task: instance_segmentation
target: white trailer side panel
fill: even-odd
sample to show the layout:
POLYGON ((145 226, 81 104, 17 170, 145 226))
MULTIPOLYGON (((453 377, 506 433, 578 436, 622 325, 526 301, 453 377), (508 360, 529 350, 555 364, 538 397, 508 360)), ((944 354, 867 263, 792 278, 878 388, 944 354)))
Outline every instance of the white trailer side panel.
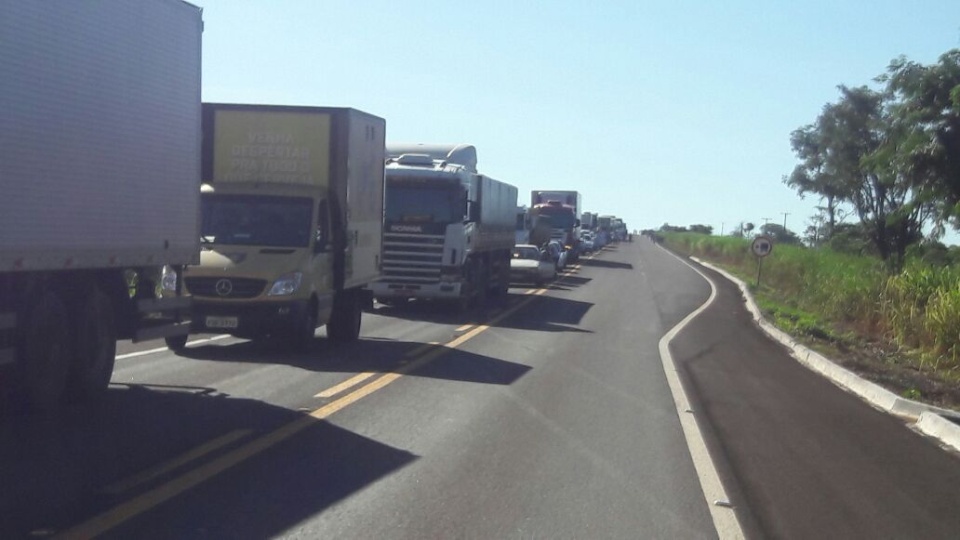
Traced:
POLYGON ((178 0, 99 0, 95 2, 68 0, 47 0, 35 2, 0 2, 0 105, 0 271, 120 266, 196 262, 199 256, 200 96, 202 19, 200 8, 178 0))
POLYGON ((517 187, 481 175, 477 177, 480 187, 480 222, 483 226, 480 241, 484 249, 509 249, 513 247, 515 241, 514 228, 516 220, 517 196, 517 187))
POLYGON ((347 157, 347 220, 348 261, 345 267, 344 287, 349 288, 362 286, 374 282, 381 274, 381 262, 384 202, 385 121, 381 118, 354 110, 348 110, 349 151, 347 157))

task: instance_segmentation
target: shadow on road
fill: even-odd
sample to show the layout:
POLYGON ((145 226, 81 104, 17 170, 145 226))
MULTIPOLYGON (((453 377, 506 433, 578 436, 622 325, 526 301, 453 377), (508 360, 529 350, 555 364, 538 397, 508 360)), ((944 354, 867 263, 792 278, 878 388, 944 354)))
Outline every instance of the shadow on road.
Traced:
POLYGON ((300 420, 304 427, 289 439, 194 489, 207 494, 198 499, 198 492, 183 495, 197 500, 190 505, 166 503, 162 520, 153 511, 138 519, 136 532, 122 528, 114 533, 119 537, 193 537, 202 526, 213 537, 271 537, 416 460, 416 456, 294 411, 247 399, 232 398, 208 388, 114 385, 99 402, 66 407, 54 414, 5 416, 0 422, 0 538, 26 538, 64 530, 170 481, 187 471, 243 448, 278 428, 300 420), (232 436, 228 443, 204 457, 167 471, 154 469, 159 465, 222 436, 232 436), (135 481, 138 474, 152 470, 156 473, 135 481), (230 519, 215 512, 231 511, 230 519), (248 476, 252 470, 257 478, 255 483, 248 476))
POLYGON ((589 260, 584 260, 581 262, 582 266, 587 267, 609 268, 620 269, 626 269, 631 270, 634 268, 632 264, 613 261, 609 261, 600 259, 593 259, 589 260))
POLYGON ((285 351, 271 342, 244 342, 224 344, 213 343, 185 349, 178 354, 188 358, 239 363, 281 364, 318 372, 394 372, 405 369, 407 363, 429 352, 442 351, 443 355, 426 366, 410 372, 409 376, 426 377, 456 381, 489 384, 510 385, 530 370, 529 366, 439 345, 433 346, 420 343, 378 338, 364 338, 349 344, 335 344, 322 337, 318 336, 308 350, 303 352, 285 351))

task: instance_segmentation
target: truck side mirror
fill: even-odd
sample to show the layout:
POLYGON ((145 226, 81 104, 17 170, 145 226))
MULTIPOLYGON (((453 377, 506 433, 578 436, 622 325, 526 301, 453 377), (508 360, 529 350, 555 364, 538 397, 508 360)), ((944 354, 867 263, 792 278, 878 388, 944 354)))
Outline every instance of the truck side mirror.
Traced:
POLYGON ((576 218, 574 227, 581 227, 581 220, 576 218))

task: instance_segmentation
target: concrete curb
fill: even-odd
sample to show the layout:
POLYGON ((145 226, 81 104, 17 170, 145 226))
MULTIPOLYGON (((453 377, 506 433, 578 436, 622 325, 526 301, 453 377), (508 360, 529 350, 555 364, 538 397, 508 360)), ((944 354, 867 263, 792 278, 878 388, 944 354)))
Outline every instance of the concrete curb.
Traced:
POLYGON ((872 382, 866 380, 798 342, 791 336, 764 319, 747 285, 741 280, 722 269, 695 257, 690 259, 720 274, 738 286, 745 300, 747 308, 762 330, 772 338, 787 347, 795 359, 811 370, 821 374, 842 388, 855 394, 882 411, 910 420, 912 428, 939 441, 954 450, 960 452, 960 422, 960 413, 932 406, 904 398, 872 382))

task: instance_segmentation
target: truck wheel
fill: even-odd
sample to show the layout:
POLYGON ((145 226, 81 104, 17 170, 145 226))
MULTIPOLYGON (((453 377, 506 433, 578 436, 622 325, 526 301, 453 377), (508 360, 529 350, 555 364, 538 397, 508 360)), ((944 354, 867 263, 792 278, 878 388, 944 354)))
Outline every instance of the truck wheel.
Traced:
POLYGON ((30 408, 40 410, 50 410, 58 405, 66 387, 71 364, 71 338, 69 330, 69 316, 66 308, 59 298, 51 292, 44 292, 25 310, 24 323, 24 333, 21 341, 16 388, 18 401, 30 408))
POLYGON ((182 351, 185 347, 189 337, 188 333, 183 335, 169 336, 164 338, 166 344, 169 349, 175 352, 182 351))
POLYGON ((76 352, 67 387, 67 395, 71 398, 93 398, 103 394, 108 388, 115 364, 117 332, 113 308, 109 298, 97 287, 93 287, 83 300, 77 312, 77 319, 79 326, 76 337, 76 352))
POLYGON ((347 292, 343 292, 335 298, 333 312, 327 327, 328 337, 333 341, 338 343, 351 342, 359 338, 362 314, 362 308, 359 295, 347 292))
POLYGON ((313 342, 317 325, 317 310, 315 305, 311 301, 306 311, 297 323, 297 327, 294 329, 291 341, 292 347, 298 351, 306 351, 313 342))

